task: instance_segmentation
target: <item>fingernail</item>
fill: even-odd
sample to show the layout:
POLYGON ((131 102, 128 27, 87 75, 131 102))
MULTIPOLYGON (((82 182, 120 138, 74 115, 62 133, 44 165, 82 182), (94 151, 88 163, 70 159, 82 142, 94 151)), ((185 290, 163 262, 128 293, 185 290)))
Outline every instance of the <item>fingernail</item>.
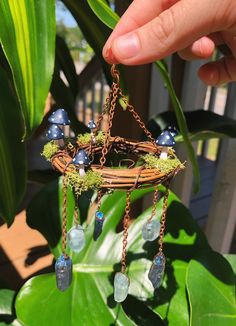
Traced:
POLYGON ((140 43, 138 38, 136 34, 132 33, 121 36, 114 41, 114 45, 113 45, 117 53, 118 55, 119 53, 119 58, 126 59, 133 57, 134 57, 139 53, 140 49, 140 43))
POLYGON ((107 62, 115 64, 116 63, 118 63, 114 57, 111 46, 108 46, 106 50, 105 49, 104 57, 107 62))

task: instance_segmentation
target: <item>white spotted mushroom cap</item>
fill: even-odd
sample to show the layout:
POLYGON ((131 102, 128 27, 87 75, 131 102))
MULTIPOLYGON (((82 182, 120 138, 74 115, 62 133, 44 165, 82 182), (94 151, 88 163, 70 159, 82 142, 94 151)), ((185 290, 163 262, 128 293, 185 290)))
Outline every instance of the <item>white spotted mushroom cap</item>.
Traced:
POLYGON ((49 140, 55 140, 62 139, 64 138, 64 134, 60 127, 55 124, 52 124, 48 129, 47 133, 46 135, 49 140))
POLYGON ((54 124, 63 125, 70 125, 70 120, 69 120, 67 112, 63 109, 59 109, 55 111, 54 111, 48 119, 49 122, 54 124))
POLYGON ((156 140, 156 144, 160 146, 167 147, 171 147, 175 145, 175 140, 174 138, 168 130, 166 130, 162 132, 156 140))

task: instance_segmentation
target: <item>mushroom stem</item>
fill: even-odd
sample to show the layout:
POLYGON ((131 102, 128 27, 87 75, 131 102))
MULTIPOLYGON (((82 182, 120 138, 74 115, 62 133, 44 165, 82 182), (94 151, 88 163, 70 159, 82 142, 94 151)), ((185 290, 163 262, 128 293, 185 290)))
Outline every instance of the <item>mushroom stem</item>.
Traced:
POLYGON ((65 138, 69 138, 70 134, 70 125, 58 125, 62 130, 65 138))
POLYGON ((93 131, 91 131, 91 137, 92 143, 96 143, 95 135, 93 131))
POLYGON ((86 176, 85 175, 84 165, 82 163, 79 167, 79 175, 82 177, 86 176))
POLYGON ((64 147, 64 143, 65 145, 64 140, 65 139, 56 139, 58 140, 54 140, 55 144, 57 144, 60 148, 64 147))
POLYGON ((168 147, 163 147, 160 154, 160 159, 167 159, 168 157, 168 147))

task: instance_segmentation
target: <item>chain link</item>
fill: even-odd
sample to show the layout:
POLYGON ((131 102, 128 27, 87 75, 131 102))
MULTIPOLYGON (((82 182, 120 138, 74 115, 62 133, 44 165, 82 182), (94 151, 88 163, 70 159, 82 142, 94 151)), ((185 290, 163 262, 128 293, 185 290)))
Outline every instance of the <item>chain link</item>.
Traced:
POLYGON ((119 94, 120 96, 124 102, 129 111, 133 116, 135 120, 136 120, 140 127, 144 132, 149 140, 156 146, 156 143, 154 138, 153 138, 151 133, 150 133, 141 119, 141 118, 137 112, 135 111, 134 107, 130 104, 129 104, 128 100, 123 93, 121 89, 120 88, 119 94))
POLYGON ((127 242, 128 236, 128 229, 130 217, 130 203, 131 191, 127 191, 126 196, 126 201, 125 214, 123 220, 123 239, 122 243, 123 245, 122 249, 121 268, 121 272, 124 273, 126 269, 126 256, 127 248, 128 240, 127 242))
POLYGON ((149 217, 148 222, 152 222, 151 221, 155 215, 156 213, 156 206, 158 199, 158 194, 159 192, 157 187, 156 186, 154 193, 153 199, 152 210, 150 218, 149 217))
POLYGON ((163 250, 163 241, 164 235, 166 224, 166 215, 168 202, 169 190, 169 183, 166 187, 166 191, 164 195, 163 204, 162 212, 161 223, 159 238, 158 242, 159 246, 159 251, 157 252, 161 253, 163 250))
POLYGON ((119 88, 119 86, 114 82, 113 81, 112 88, 112 99, 110 103, 110 107, 108 121, 108 128, 106 132, 105 138, 104 145, 102 149, 102 155, 100 159, 100 161, 101 169, 102 169, 106 161, 106 156, 108 152, 109 144, 111 133, 112 123, 114 115, 116 105, 118 96, 119 88))
POLYGON ((63 197, 62 216, 62 251, 65 257, 67 256, 66 252, 67 240, 67 189, 66 178, 67 177, 63 176, 63 183, 62 187, 63 197))

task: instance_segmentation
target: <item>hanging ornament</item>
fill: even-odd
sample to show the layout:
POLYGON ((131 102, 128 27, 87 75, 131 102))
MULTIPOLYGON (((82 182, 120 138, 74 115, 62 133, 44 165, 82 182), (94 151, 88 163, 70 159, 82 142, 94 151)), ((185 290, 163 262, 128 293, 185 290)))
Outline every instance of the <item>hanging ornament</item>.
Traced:
POLYGON ((88 125, 90 133, 79 135, 76 142, 64 142, 64 126, 70 124, 64 110, 59 109, 51 116, 50 122, 57 125, 49 128, 48 135, 50 142, 46 144, 43 154, 51 162, 54 169, 64 175, 63 189, 62 244, 62 255, 58 258, 55 268, 58 288, 63 291, 71 284, 72 270, 72 263, 66 252, 66 239, 71 250, 76 253, 83 251, 85 243, 84 231, 78 220, 78 208, 75 209, 74 224, 67 234, 66 227, 66 184, 71 187, 76 196, 80 196, 85 191, 90 189, 98 191, 98 204, 95 216, 93 239, 97 240, 103 231, 105 218, 104 213, 101 208, 101 201, 104 194, 116 190, 126 191, 126 201, 125 214, 123 220, 123 233, 121 263, 121 270, 114 275, 114 299, 118 302, 124 301, 128 295, 130 282, 126 266, 126 258, 128 239, 128 229, 130 222, 130 202, 131 192, 136 189, 155 187, 151 215, 142 228, 142 236, 145 241, 152 241, 158 238, 159 249, 153 260, 148 276, 154 288, 159 288, 164 274, 166 260, 163 251, 163 240, 165 228, 169 181, 184 167, 176 156, 172 148, 175 143, 174 137, 177 131, 173 126, 167 127, 155 141, 139 115, 124 95, 119 83, 119 72, 113 64, 111 71, 113 81, 103 109, 96 122, 91 120, 88 125), (131 114, 146 136, 147 140, 142 142, 111 135, 111 131, 114 115, 120 99, 126 107, 126 112, 131 114), (161 222, 156 217, 156 210, 158 198, 158 184, 166 185, 161 222), (107 154, 120 154, 127 156, 115 167, 107 161, 107 154), (132 164, 128 167, 121 164, 129 161, 132 154, 132 164), (98 130, 106 123, 105 131, 98 130))
POLYGON ((142 231, 142 236, 145 241, 152 241, 156 239, 159 235, 160 227, 160 222, 156 219, 154 219, 154 218, 156 214, 156 206, 158 199, 158 189, 156 188, 154 192, 153 202, 152 209, 151 217, 148 220, 143 226, 142 231))
POLYGON ((79 224, 78 217, 78 210, 77 205, 75 205, 74 216, 74 226, 68 231, 67 236, 68 245, 72 252, 78 253, 83 250, 83 249, 85 245, 85 236, 83 227, 79 224))
POLYGON ((63 198, 62 219, 62 254, 56 261, 55 266, 56 280, 57 288, 61 291, 65 291, 70 285, 72 281, 72 261, 66 252, 66 248, 67 242, 66 243, 67 225, 67 188, 65 180, 65 177, 63 177, 63 198))
POLYGON ((148 274, 148 277, 152 284, 154 288, 155 289, 159 287, 160 287, 164 275, 165 265, 165 261, 166 261, 165 257, 163 253, 163 240, 166 223, 166 215, 168 202, 169 188, 168 190, 169 185, 168 181, 166 191, 164 197, 163 204, 161 221, 160 234, 159 241, 158 239, 159 249, 157 254, 154 258, 150 270, 148 274))
POLYGON ((129 280, 128 276, 126 274, 126 258, 128 239, 128 229, 130 218, 130 200, 131 192, 129 189, 126 194, 126 200, 125 215, 123 219, 123 244, 122 249, 121 268, 121 272, 117 272, 115 275, 114 282, 114 300, 117 302, 123 302, 126 298, 128 294, 130 281, 129 280))
POLYGON ((94 241, 96 241, 102 232, 104 220, 104 215, 102 211, 100 210, 101 206, 101 200, 103 193, 104 192, 100 191, 98 193, 98 202, 97 211, 95 213, 95 220, 94 231, 93 235, 94 241))

